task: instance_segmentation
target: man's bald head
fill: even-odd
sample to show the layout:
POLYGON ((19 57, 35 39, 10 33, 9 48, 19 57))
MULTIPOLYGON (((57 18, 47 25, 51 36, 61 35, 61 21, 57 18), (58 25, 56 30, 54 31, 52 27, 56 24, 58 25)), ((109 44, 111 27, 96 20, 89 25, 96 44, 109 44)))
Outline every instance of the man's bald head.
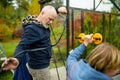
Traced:
POLYGON ((49 5, 45 6, 44 5, 43 9, 42 9, 40 14, 37 20, 42 23, 42 24, 47 25, 51 24, 56 17, 57 17, 57 13, 54 7, 49 5))
POLYGON ((48 14, 52 12, 56 15, 57 15, 57 13, 54 7, 49 5, 48 5, 44 7, 43 8, 41 11, 42 12, 47 12, 48 14))

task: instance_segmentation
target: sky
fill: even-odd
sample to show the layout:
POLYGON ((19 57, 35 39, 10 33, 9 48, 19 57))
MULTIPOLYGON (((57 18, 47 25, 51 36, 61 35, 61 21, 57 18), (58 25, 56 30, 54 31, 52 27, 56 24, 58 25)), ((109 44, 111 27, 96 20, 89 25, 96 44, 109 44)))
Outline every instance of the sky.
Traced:
MULTIPOLYGON (((93 0, 69 0, 69 3, 70 7, 73 7, 87 9, 93 9, 93 0)), ((96 10, 99 11, 101 11, 110 12, 111 8, 113 5, 112 5, 109 0, 101 0, 104 1, 106 3, 110 3, 110 4, 103 4, 103 2, 102 2, 96 10)), ((95 5, 97 6, 99 4, 100 0, 95 0, 95 5)), ((66 0, 64 0, 64 5, 66 5, 66 0)))

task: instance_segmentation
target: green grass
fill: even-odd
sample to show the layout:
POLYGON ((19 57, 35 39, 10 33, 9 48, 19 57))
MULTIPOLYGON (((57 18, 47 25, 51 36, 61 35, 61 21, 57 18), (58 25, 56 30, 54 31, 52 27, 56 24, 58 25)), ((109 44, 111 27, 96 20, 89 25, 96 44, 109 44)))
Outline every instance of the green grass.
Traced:
POLYGON ((19 41, 20 40, 12 40, 8 42, 2 42, 2 46, 4 50, 6 53, 7 57, 9 57, 13 56, 15 49, 19 41))
POLYGON ((0 80, 13 80, 13 73, 10 71, 4 71, 0 72, 0 80))
MULTIPOLYGON (((13 80, 13 73, 11 71, 0 71, 0 80, 13 80)), ((2 61, 0 61, 0 64, 2 64, 2 61)), ((0 68, 0 70, 2 69, 0 68)), ((0 66, 1 66, 1 65, 0 66)))
MULTIPOLYGON (((20 40, 12 40, 8 42, 3 42, 1 43, 3 48, 6 53, 7 57, 9 57, 13 56, 14 51, 19 41, 20 40)), ((13 77, 13 73, 10 71, 4 71, 0 72, 0 80, 14 80, 12 79, 13 77)), ((1 65, 2 61, 1 63, 0 61, 0 67, 1 65)))

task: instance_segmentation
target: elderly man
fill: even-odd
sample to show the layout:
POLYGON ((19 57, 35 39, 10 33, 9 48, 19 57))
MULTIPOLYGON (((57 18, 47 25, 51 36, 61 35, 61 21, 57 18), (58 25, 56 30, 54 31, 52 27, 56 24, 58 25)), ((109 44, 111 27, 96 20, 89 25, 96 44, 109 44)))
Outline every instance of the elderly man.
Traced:
MULTIPOLYGON (((52 6, 48 5, 44 7, 43 8, 40 13, 39 16, 30 16, 24 19, 23 22, 23 34, 20 42, 16 48, 15 52, 15 56, 11 58, 9 58, 2 64, 3 70, 8 70, 15 69, 19 67, 23 59, 23 54, 24 56, 27 52, 28 56, 29 60, 28 60, 26 65, 27 65, 28 70, 32 76, 33 80, 49 80, 50 78, 49 66, 50 64, 50 59, 52 55, 51 49, 50 32, 49 26, 54 20, 57 16, 57 13, 67 13, 67 11, 65 7, 60 7, 56 9, 52 6), (45 48, 40 50, 34 50, 39 48, 45 48), (34 51, 29 51, 32 50, 34 51)), ((23 74, 25 74, 24 72, 23 74)))

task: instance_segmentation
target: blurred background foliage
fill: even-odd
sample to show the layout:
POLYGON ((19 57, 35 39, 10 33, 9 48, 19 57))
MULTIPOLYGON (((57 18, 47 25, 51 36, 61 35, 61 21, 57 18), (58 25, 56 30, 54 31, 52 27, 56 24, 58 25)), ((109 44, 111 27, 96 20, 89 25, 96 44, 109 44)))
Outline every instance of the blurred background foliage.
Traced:
MULTIPOLYGON (((42 7, 43 6, 39 4, 38 0, 0 0, 0 37, 0 41, 2 44, 4 49, 7 54, 7 57, 9 57, 13 56, 14 51, 21 37, 22 33, 22 19, 28 15, 38 15, 42 7)), ((111 15, 111 25, 109 22, 109 14, 105 14, 104 27, 103 29, 103 14, 101 13, 85 11, 84 14, 84 32, 85 34, 96 33, 101 33, 104 37, 104 42, 109 42, 114 45, 120 49, 120 14, 119 16, 115 15, 111 15)), ((65 30, 62 38, 57 46, 53 47, 56 58, 57 61, 61 60, 61 55, 55 53, 59 53, 58 46, 60 47, 63 59, 65 60, 67 55, 66 52, 66 35, 65 30)), ((59 15, 52 25, 53 29, 54 32, 56 36, 55 36, 58 41, 60 35, 61 34, 64 27, 65 27, 66 30, 65 21, 65 16, 64 18, 59 15)), ((81 19, 80 14, 81 16, 81 11, 79 10, 75 10, 74 8, 74 35, 77 36, 81 33, 81 19)), ((53 1, 49 2, 46 4, 45 5, 49 4, 55 6, 62 6, 63 4, 63 0, 51 0, 53 1)), ((118 14, 120 11, 113 6, 112 10, 111 8, 111 13, 113 13, 118 14)), ((5 77, 1 77, 0 78, 0 80, 7 80, 11 80, 11 75, 7 76, 6 76, 6 79, 4 79, 5 77)), ((93 48, 94 48, 95 44, 91 44, 93 45, 90 45, 85 53, 87 53, 93 48)), ((51 36, 51 38, 52 44, 56 43, 56 42, 52 33, 51 36)), ((75 47, 79 45, 79 40, 75 40, 75 47)), ((118 0, 114 0, 117 4, 120 8, 120 1, 118 0)), ((70 20, 70 29, 72 30, 71 25, 72 27, 72 21, 70 20)), ((71 39, 70 41, 70 45, 72 49, 72 45, 71 44, 73 43, 71 39)), ((70 32, 70 38, 72 37, 70 32)), ((72 14, 71 16, 70 14, 70 19, 71 19, 72 14)), ((0 72, 0 77, 2 75, 0 72)), ((5 74, 2 76, 6 75, 7 74, 5 74)), ((85 54, 86 57, 87 54, 85 54)), ((8 71, 7 73, 9 74, 8 71)))

